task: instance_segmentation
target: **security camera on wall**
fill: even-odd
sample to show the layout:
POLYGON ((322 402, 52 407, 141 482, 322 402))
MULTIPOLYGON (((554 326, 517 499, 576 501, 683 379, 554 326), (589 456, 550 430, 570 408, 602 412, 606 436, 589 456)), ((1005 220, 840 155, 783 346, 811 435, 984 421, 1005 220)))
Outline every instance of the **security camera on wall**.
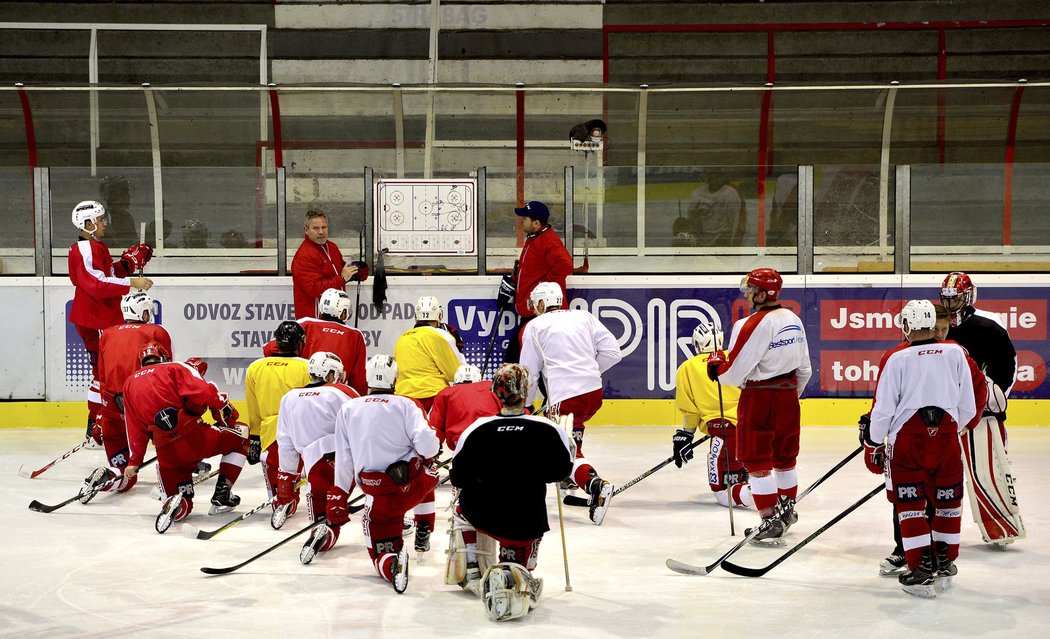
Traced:
POLYGON ((594 119, 574 126, 569 132, 571 150, 584 152, 595 151, 599 151, 603 149, 603 144, 607 131, 607 126, 605 122, 599 119, 594 119))

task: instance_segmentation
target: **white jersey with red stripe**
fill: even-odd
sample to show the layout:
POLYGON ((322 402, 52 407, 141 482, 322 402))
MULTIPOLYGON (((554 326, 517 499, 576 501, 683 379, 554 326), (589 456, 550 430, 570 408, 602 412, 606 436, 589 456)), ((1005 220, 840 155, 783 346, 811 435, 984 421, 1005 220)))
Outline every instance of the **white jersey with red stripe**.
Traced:
POLYGON ((905 348, 896 347, 885 359, 877 383, 874 403, 871 413, 870 437, 874 443, 881 443, 884 439, 891 445, 901 428, 920 408, 931 406, 939 407, 951 415, 960 428, 971 420, 977 412, 970 366, 964 349, 953 341, 935 342, 931 340, 914 343, 905 348))
POLYGON ((415 457, 431 458, 437 455, 440 445, 437 435, 429 425, 419 403, 411 398, 390 394, 371 394, 349 400, 343 405, 336 418, 335 441, 335 485, 348 492, 352 482, 359 482, 359 474, 364 471, 385 471, 393 463, 415 457))
POLYGON ((335 430, 336 416, 343 405, 351 399, 360 396, 355 390, 341 383, 311 385, 287 392, 281 399, 278 415, 277 434, 280 468, 283 472, 296 474, 300 459, 303 463, 303 474, 307 475, 314 464, 325 455, 335 451, 335 430))
POLYGON ((729 345, 728 363, 719 367, 719 379, 721 383, 744 388, 747 382, 766 380, 795 371, 800 397, 812 374, 807 337, 801 320, 794 312, 782 307, 772 307, 759 310, 734 324, 729 345))
POLYGON ((620 361, 622 356, 617 340, 593 314, 582 310, 557 309, 546 312, 530 321, 522 331, 522 345, 520 363, 530 371, 529 403, 535 399, 540 375, 544 378, 547 394, 547 403, 551 405, 603 388, 601 374, 620 361))

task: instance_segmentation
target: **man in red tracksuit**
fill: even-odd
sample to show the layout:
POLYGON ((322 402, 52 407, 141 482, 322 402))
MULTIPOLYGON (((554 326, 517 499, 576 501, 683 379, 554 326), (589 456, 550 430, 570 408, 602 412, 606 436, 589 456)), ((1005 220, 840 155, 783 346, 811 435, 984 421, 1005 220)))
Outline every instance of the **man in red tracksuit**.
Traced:
POLYGON ((296 318, 317 317, 317 302, 323 292, 330 288, 344 289, 345 285, 358 276, 359 263, 346 263, 337 244, 328 240, 328 217, 323 211, 309 210, 306 215, 304 226, 305 236, 293 259, 291 266, 295 311, 296 318))

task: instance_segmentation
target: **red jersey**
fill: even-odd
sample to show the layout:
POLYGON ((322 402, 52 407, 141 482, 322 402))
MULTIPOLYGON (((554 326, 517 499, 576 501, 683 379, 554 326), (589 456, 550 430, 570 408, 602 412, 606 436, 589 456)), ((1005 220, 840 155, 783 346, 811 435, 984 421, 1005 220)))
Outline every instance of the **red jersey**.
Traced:
POLYGON ((551 226, 547 225, 536 232, 528 235, 520 254, 518 268, 515 278, 516 289, 515 302, 515 310, 522 319, 532 317, 536 314, 528 308, 530 294, 537 284, 544 281, 549 281, 557 283, 565 296, 567 276, 572 272, 573 262, 561 240, 551 226))
MULTIPOLYGON (((297 320, 304 330, 306 337, 300 354, 307 359, 316 352, 324 351, 333 353, 341 359, 346 375, 346 384, 362 395, 369 393, 365 374, 366 347, 362 333, 357 329, 334 321, 317 319, 312 317, 304 317, 297 320)), ((270 340, 263 348, 263 357, 271 357, 277 355, 276 340, 270 340)))
POLYGON ((317 311, 316 307, 318 299, 324 291, 330 288, 344 289, 346 284, 341 275, 345 262, 338 247, 335 243, 328 241, 323 245, 319 245, 306 237, 294 255, 291 267, 295 312, 295 318, 316 317, 317 311))
POLYGON ((151 434, 155 449, 173 442, 190 429, 209 427, 198 418, 209 409, 220 410, 225 404, 214 385, 204 380, 194 368, 182 362, 168 362, 148 366, 134 373, 126 382, 123 388, 126 426, 130 450, 129 465, 138 466, 142 464, 146 446, 151 434), (177 426, 168 432, 154 425, 154 416, 166 407, 179 409, 179 418, 177 426))
POLYGON ((100 389, 105 394, 115 395, 122 392, 124 384, 130 375, 141 368, 139 364, 139 355, 146 343, 157 342, 166 348, 168 352, 172 352, 171 340, 167 331, 161 325, 141 323, 126 323, 109 327, 101 332, 98 363, 100 389))
POLYGON ((129 275, 123 263, 114 264, 107 246, 101 241, 83 237, 70 247, 68 258, 69 277, 75 288, 74 297, 68 320, 76 325, 101 330, 121 323, 123 319, 120 310, 120 298, 131 290, 129 275))
POLYGON ((451 386, 440 391, 435 397, 428 417, 430 425, 436 432, 440 441, 447 442, 450 450, 455 452, 460 435, 479 418, 497 416, 503 405, 492 391, 490 381, 479 381, 451 386))

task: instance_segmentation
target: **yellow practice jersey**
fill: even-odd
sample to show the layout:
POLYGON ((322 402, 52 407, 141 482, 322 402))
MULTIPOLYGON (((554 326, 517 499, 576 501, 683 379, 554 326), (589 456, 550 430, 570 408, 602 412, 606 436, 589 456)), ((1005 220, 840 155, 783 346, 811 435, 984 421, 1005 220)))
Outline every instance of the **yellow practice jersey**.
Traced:
POLYGON ((685 426, 689 428, 699 427, 702 432, 707 434, 707 423, 721 418, 724 410, 724 419, 737 424, 737 406, 740 395, 740 388, 722 384, 722 412, 719 403, 718 384, 708 377, 706 364, 710 357, 707 352, 696 356, 683 363, 677 371, 675 405, 686 417, 685 426))
POLYGON ((450 385, 459 366, 466 362, 456 346, 454 338, 446 331, 440 328, 428 326, 417 326, 403 333, 396 342, 394 356, 398 369, 396 388, 397 394, 413 398, 427 398, 436 396, 439 392, 450 385))
POLYGON ((310 381, 307 360, 299 357, 272 356, 258 359, 249 366, 246 373, 246 398, 248 409, 248 422, 251 434, 260 436, 261 445, 264 450, 276 439, 276 431, 278 411, 281 399, 289 390, 306 386, 310 381))

